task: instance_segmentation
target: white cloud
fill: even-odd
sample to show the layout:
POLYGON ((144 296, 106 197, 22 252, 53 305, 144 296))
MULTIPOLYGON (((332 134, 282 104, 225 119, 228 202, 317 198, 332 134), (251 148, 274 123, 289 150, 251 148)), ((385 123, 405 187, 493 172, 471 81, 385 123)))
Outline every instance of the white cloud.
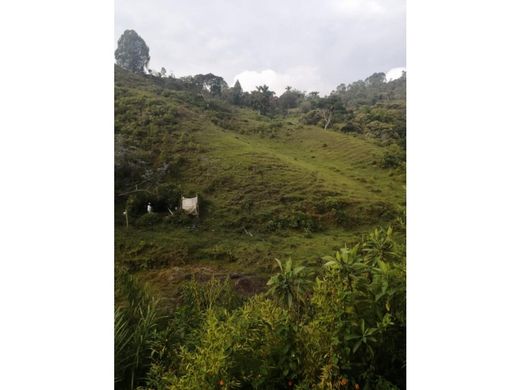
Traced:
POLYGON ((259 71, 252 71, 248 70, 240 73, 233 78, 233 83, 239 80, 244 91, 253 91, 258 86, 265 84, 279 96, 285 91, 285 87, 290 86, 297 89, 304 90, 308 92, 316 90, 323 94, 330 92, 323 87, 324 83, 320 76, 317 68, 304 66, 288 69, 285 73, 277 72, 271 69, 267 69, 259 71))
POLYGON ((153 0, 153 6, 141 0, 116 0, 115 42, 126 28, 132 28, 145 40, 150 49, 150 67, 154 69, 167 68, 178 77, 189 75, 212 73, 221 76, 230 84, 238 77, 245 88, 252 89, 261 84, 267 84, 279 94, 288 85, 306 91, 319 91, 323 96, 341 84, 367 78, 370 74, 405 65, 405 0, 269 0, 257 1, 231 0, 223 1, 199 0, 153 0))
POLYGON ((335 4, 335 8, 339 11, 349 16, 355 17, 366 16, 381 15, 385 13, 385 9, 378 1, 370 0, 337 0, 335 4))
POLYGON ((207 46, 209 50, 216 51, 222 50, 225 48, 229 46, 229 40, 216 37, 212 37, 207 43, 207 46))
POLYGON ((391 81, 395 79, 397 79, 401 77, 403 71, 406 71, 406 68, 402 67, 396 67, 398 68, 393 68, 386 72, 386 77, 387 81, 391 81))

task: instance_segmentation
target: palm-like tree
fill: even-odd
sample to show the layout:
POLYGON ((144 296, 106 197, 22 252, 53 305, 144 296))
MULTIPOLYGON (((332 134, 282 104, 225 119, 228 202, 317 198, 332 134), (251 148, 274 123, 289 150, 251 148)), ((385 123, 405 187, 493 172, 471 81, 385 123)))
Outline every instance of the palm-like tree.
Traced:
POLYGON ((279 259, 275 259, 278 265, 280 272, 270 278, 266 285, 271 287, 270 288, 267 293, 271 295, 278 301, 289 309, 291 309, 296 305, 298 305, 304 301, 306 289, 310 282, 307 278, 307 270, 305 266, 295 266, 290 258, 284 263, 282 263, 279 259))

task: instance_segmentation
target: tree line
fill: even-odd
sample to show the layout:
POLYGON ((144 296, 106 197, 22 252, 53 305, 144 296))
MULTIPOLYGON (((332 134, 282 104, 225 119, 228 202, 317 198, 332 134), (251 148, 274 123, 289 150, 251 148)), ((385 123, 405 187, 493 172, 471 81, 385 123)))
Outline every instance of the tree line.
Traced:
POLYGON ((158 72, 147 68, 150 60, 149 49, 143 39, 134 30, 126 30, 119 40, 115 56, 118 65, 132 72, 144 74, 154 79, 165 88, 189 91, 202 97, 207 100, 217 100, 236 106, 254 109, 261 115, 273 117, 295 114, 302 116, 301 120, 304 124, 319 126, 326 130, 333 128, 339 131, 350 133, 365 134, 388 143, 396 143, 404 148, 406 140, 406 72, 398 79, 387 81, 385 73, 375 73, 363 80, 359 80, 347 85, 343 83, 328 95, 322 96, 316 91, 307 92, 288 86, 283 93, 279 96, 266 85, 257 86, 253 91, 244 91, 238 79, 231 88, 222 77, 209 73, 177 78, 171 73, 167 75, 167 69, 163 68, 158 72))

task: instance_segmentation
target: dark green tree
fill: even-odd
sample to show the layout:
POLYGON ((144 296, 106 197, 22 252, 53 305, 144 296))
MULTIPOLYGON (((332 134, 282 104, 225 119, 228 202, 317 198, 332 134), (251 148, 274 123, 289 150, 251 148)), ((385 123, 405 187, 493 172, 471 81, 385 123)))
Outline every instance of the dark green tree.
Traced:
POLYGON ((115 52, 116 63, 120 66, 135 73, 143 73, 148 66, 150 60, 149 49, 144 40, 133 30, 125 30, 125 31, 118 40, 118 46, 115 52))
POLYGON ((278 102, 279 108, 283 111, 285 111, 292 108, 296 108, 303 100, 304 96, 303 92, 297 90, 287 85, 285 92, 279 97, 278 102))
POLYGON ((251 103, 252 107, 258 110, 261 115, 267 115, 273 111, 274 103, 274 92, 269 90, 269 88, 266 84, 262 86, 257 86, 255 91, 251 92, 251 103))
POLYGON ((369 86, 379 86, 383 85, 386 81, 386 77, 385 73, 381 72, 377 73, 375 73, 365 79, 365 84, 369 86))
POLYGON ((203 92, 208 92, 212 96, 221 96, 224 91, 229 88, 226 82, 222 77, 209 73, 207 74, 198 74, 193 77, 192 81, 199 90, 203 92))
POLYGON ((231 90, 231 100, 232 104, 239 105, 241 104, 242 97, 243 93, 243 90, 239 81, 238 79, 231 90))

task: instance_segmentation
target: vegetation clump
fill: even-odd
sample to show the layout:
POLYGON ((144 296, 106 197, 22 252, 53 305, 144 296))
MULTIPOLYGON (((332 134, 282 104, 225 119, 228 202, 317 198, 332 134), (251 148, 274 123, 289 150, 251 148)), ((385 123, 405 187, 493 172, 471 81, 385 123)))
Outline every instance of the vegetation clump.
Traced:
POLYGON ((116 308, 116 388, 173 389, 227 388, 256 389, 292 387, 296 389, 352 389, 356 388, 381 390, 405 388, 405 344, 406 326, 404 245, 393 238, 392 229, 375 229, 356 245, 342 248, 331 256, 324 256, 321 269, 313 269, 289 260, 285 261, 276 260, 278 271, 268 281, 269 290, 245 300, 236 295, 230 279, 211 279, 207 282, 185 281, 174 307, 163 308, 125 271, 118 273, 117 295, 119 303, 116 308))

